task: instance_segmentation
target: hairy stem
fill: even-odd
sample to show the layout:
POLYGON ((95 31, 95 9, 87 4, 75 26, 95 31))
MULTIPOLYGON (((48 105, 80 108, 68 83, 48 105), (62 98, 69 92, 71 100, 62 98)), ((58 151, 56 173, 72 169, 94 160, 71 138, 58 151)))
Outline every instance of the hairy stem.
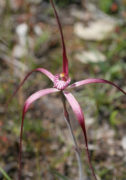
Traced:
POLYGON ((77 159, 79 174, 79 180, 86 180, 86 178, 84 177, 86 177, 83 173, 82 161, 81 160, 80 151, 76 140, 74 135, 70 120, 66 105, 65 98, 63 94, 60 96, 62 96, 62 100, 64 111, 64 118, 65 120, 71 135, 75 148, 75 151, 77 159))

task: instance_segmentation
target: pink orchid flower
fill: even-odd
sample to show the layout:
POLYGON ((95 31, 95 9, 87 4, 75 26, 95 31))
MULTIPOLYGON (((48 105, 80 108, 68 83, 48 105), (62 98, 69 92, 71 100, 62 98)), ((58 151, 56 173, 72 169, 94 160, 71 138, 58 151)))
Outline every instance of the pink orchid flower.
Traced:
MULTIPOLYGON (((84 137, 85 147, 86 152, 88 159, 89 166, 91 170, 93 176, 95 180, 97 180, 94 169, 92 165, 89 152, 87 135, 86 131, 84 115, 82 110, 78 102, 72 94, 68 90, 74 88, 88 84, 99 83, 109 84, 113 86, 126 95, 126 92, 123 90, 118 86, 112 82, 103 79, 99 79, 93 78, 87 79, 76 82, 70 85, 71 79, 69 76, 68 65, 68 61, 65 44, 61 25, 53 0, 50 0, 52 6, 54 10, 55 15, 58 25, 61 37, 62 47, 62 55, 63 61, 62 59, 63 64, 63 68, 62 73, 54 75, 49 71, 43 68, 38 68, 28 73, 24 80, 22 81, 20 85, 16 90, 13 95, 14 96, 27 79, 32 73, 37 71, 45 75, 52 81, 53 85, 53 87, 52 88, 44 89, 38 91, 32 94, 25 102, 22 114, 22 118, 20 135, 19 162, 19 173, 18 180, 22 179, 21 178, 21 171, 22 147, 22 142, 23 128, 25 115, 28 110, 29 109, 31 104, 33 103, 38 99, 44 96, 52 93, 61 92, 64 97, 68 102, 72 109, 82 129, 84 137)), ((67 116, 67 111, 66 114, 65 116, 67 116)))

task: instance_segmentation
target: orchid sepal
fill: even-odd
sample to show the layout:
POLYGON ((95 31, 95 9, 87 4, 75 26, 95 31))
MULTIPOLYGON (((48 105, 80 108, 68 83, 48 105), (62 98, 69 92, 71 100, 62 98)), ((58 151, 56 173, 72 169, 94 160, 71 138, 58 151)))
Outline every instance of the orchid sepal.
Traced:
POLYGON ((54 76, 51 72, 44 68, 37 68, 29 72, 21 82, 17 88, 15 90, 12 95, 9 99, 6 105, 8 106, 8 105, 13 98, 17 93, 21 87, 22 87, 25 82, 33 72, 40 72, 46 76, 53 82, 54 82, 54 76))
POLYGON ((58 14, 55 7, 53 0, 50 0, 51 3, 53 8, 56 19, 59 29, 61 38, 62 46, 62 51, 63 65, 63 72, 68 78, 68 60, 67 56, 65 43, 64 38, 64 37, 61 24, 59 19, 58 14))
POLYGON ((93 176, 95 180, 97 180, 97 177, 96 177, 94 169, 92 165, 89 151, 88 144, 87 134, 86 131, 85 120, 83 112, 78 102, 75 98, 70 92, 64 91, 63 92, 63 93, 71 107, 73 111, 73 112, 75 115, 82 129, 84 137, 85 144, 85 148, 88 159, 89 166, 91 170, 93 176))
POLYGON ((23 109, 22 116, 21 126, 20 135, 19 151, 19 167, 18 180, 20 180, 21 176, 22 165, 21 161, 22 157, 22 141, 23 131, 24 121, 25 115, 28 110, 33 102, 34 102, 38 99, 48 94, 54 93, 60 91, 54 88, 49 88, 47 89, 41 90, 34 93, 28 98, 27 99, 25 102, 23 109))
POLYGON ((67 87, 69 89, 70 88, 79 87, 83 85, 92 84, 98 83, 109 84, 115 87, 124 94, 126 95, 126 92, 114 83, 110 81, 103 79, 93 78, 89 78, 91 79, 87 79, 76 82, 72 84, 67 87))

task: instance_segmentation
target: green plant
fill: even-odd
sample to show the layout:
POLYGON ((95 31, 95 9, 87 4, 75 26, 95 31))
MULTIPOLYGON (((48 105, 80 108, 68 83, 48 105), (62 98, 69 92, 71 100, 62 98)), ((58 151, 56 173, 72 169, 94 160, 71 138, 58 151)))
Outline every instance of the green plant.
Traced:
POLYGON ((4 169, 0 167, 0 171, 3 175, 6 180, 12 180, 4 170, 4 169))

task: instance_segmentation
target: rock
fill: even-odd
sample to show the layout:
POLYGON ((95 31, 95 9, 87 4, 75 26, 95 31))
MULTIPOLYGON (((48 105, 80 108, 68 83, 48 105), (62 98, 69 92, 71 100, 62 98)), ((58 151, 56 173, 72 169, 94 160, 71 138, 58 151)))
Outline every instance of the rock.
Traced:
POLYGON ((88 26, 87 26, 82 23, 79 23, 81 22, 75 24, 74 29, 74 33, 79 37, 85 40, 98 41, 104 40, 109 38, 111 33, 113 32, 116 27, 116 25, 117 25, 115 21, 110 20, 106 18, 104 18, 102 19, 97 20, 90 22, 89 22, 88 26))
POLYGON ((126 150, 126 136, 124 136, 121 141, 121 144, 124 150, 126 150))
POLYGON ((28 25, 25 23, 21 23, 23 24, 19 24, 16 29, 16 33, 20 36, 25 36, 27 34, 28 30, 28 25))
POLYGON ((70 15, 78 20, 85 21, 89 21, 91 18, 92 20, 91 13, 86 11, 86 12, 82 10, 79 9, 81 8, 73 7, 70 9, 70 15))
POLYGON ((99 10, 95 4, 88 2, 87 5, 87 11, 83 12, 85 11, 80 10, 80 11, 76 8, 72 8, 71 11, 71 15, 80 21, 81 22, 76 23, 75 23, 74 27, 74 31, 77 36, 85 40, 98 41, 104 40, 109 38, 112 32, 113 32, 117 25, 122 25, 124 24, 124 20, 121 19, 123 18, 112 17, 106 14, 100 10, 99 10), (82 23, 83 20, 84 23, 82 23))
POLYGON ((28 29, 28 25, 25 23, 21 23, 23 24, 19 24, 16 29, 16 33, 17 33, 19 39, 19 43, 21 46, 25 46, 26 45, 27 37, 28 29))
POLYGON ((25 23, 21 23, 23 24, 19 24, 16 28, 16 33, 18 37, 18 43, 14 46, 12 54, 14 58, 21 58, 27 54, 27 46, 28 36, 27 38, 28 30, 28 25, 25 23))
POLYGON ((40 27, 42 26, 36 25, 35 24, 34 30, 35 34, 39 36, 41 36, 43 32, 42 28, 40 27))
POLYGON ((104 18, 108 20, 113 21, 117 23, 121 24, 125 21, 122 20, 122 18, 117 17, 119 18, 113 16, 113 17, 105 13, 98 8, 96 4, 92 3, 89 2, 87 5, 88 13, 89 11, 92 17, 92 19, 96 20, 99 19, 103 19, 104 18))
POLYGON ((75 57, 76 59, 83 63, 89 63, 90 62, 95 63, 100 62, 104 62, 106 59, 105 55, 100 52, 101 51, 96 50, 94 51, 83 51, 76 54, 75 57))
POLYGON ((86 126, 88 126, 88 127, 92 125, 93 123, 94 125, 94 118, 90 117, 86 117, 86 126))
POLYGON ((14 58, 18 58, 18 59, 23 57, 27 54, 27 50, 24 46, 16 45, 15 46, 13 50, 12 54, 14 58))

